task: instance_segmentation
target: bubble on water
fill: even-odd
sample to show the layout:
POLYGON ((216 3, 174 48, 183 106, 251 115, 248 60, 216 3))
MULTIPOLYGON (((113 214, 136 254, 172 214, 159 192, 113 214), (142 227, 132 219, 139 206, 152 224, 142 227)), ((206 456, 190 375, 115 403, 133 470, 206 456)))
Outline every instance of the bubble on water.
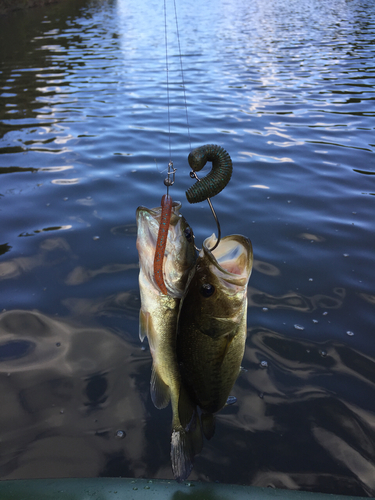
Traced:
POLYGON ((349 255, 350 254, 345 254, 347 253, 343 254, 344 257, 348 257, 349 255))
POLYGON ((314 319, 311 321, 315 324, 319 323, 318 322, 318 320, 314 319))
POLYGON ((93 239, 95 241, 100 239, 100 237, 98 236, 94 236, 93 239))
POLYGON ((304 330, 304 327, 300 325, 296 324, 294 326, 295 329, 300 330, 304 330))
POLYGON ((125 438, 126 434, 123 430, 120 429, 116 431, 115 436, 116 438, 121 439, 125 438))
POLYGON ((233 396, 230 396, 227 398, 226 405, 232 405, 236 403, 237 402, 237 398, 233 396))
POLYGON ((260 362, 260 367, 263 368, 267 368, 268 366, 268 362, 265 360, 264 360, 260 362))
POLYGON ((324 350, 319 350, 319 354, 323 357, 326 357, 327 356, 327 352, 324 350))
POLYGON ((59 343, 58 341, 56 344, 56 347, 60 347, 61 345, 60 341, 59 343))
POLYGON ((328 315, 328 312, 326 311, 321 314, 324 316, 328 315))
POLYGON ((267 312, 268 310, 268 308, 267 307, 263 307, 262 310, 262 311, 267 312))
POLYGON ((68 199, 68 197, 64 197, 63 200, 63 201, 67 201, 68 199))
POLYGON ((309 281, 312 282, 313 280, 313 278, 309 278, 309 281))
POLYGON ((262 400, 264 398, 264 394, 265 393, 261 392, 260 391, 259 396, 262 400))
POLYGON ((348 336, 354 336, 354 332, 348 330, 346 333, 348 336))
POLYGON ((62 408, 60 411, 60 414, 64 414, 64 410, 62 408))

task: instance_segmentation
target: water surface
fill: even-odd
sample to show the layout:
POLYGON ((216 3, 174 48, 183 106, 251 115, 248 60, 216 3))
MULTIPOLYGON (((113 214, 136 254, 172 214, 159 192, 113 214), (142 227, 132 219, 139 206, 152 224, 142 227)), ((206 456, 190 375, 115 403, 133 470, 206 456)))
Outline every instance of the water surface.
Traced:
POLYGON ((139 302, 135 212, 138 205, 158 206, 165 191, 163 181, 170 158, 178 169, 171 196, 183 202, 182 212, 193 228, 199 244, 216 229, 207 204, 188 205, 184 192, 191 184, 187 157, 191 148, 210 143, 222 145, 232 156, 235 172, 228 187, 213 200, 224 234, 241 233, 252 239, 255 261, 249 288, 248 337, 242 372, 232 392, 239 402, 218 414, 216 434, 196 460, 191 479, 369 496, 375 496, 375 345, 374 228, 375 6, 367 1, 282 0, 177 2, 179 30, 190 129, 188 133, 172 1, 167 1, 170 125, 168 121, 163 2, 78 0, 11 14, 0 19, 1 220, 0 265, 0 343, 1 425, 0 478, 111 476, 172 478, 169 455, 171 412, 155 410, 149 396, 151 355, 138 339, 139 302))

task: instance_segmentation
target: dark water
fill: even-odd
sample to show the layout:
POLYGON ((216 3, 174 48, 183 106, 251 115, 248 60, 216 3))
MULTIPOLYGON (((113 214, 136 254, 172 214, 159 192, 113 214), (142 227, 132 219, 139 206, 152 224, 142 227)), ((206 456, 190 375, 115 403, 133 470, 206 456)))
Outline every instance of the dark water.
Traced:
MULTIPOLYGON (((191 479, 375 496, 375 239, 374 235, 375 173, 375 3, 361 0, 324 0, 186 1, 177 4, 191 138, 190 144, 187 130, 172 2, 167 2, 172 160, 178 169, 171 195, 183 201, 182 212, 201 241, 216 229, 207 204, 188 205, 184 192, 191 184, 187 159, 190 148, 210 143, 222 145, 232 156, 235 174, 227 188, 213 200, 224 234, 241 233, 251 238, 256 258, 249 288, 248 337, 242 372, 232 392, 239 402, 219 413, 216 433, 197 458, 191 479)), ((0 478, 103 476, 172 478, 169 455, 171 412, 155 410, 149 396, 151 356, 138 340, 139 299, 135 215, 136 206, 159 206, 169 155, 163 5, 155 0, 78 1, 12 14, 0 19, 1 58, 0 257, 0 398, 0 478)))

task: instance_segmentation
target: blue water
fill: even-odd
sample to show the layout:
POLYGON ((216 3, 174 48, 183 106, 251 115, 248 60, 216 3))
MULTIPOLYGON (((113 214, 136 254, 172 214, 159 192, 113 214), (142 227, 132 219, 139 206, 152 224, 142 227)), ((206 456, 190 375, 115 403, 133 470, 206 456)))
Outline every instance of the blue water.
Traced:
POLYGON ((211 143, 224 147, 232 157, 235 172, 227 188, 212 200, 224 234, 241 233, 252 239, 255 261, 249 285, 248 337, 242 372, 233 390, 237 403, 218 414, 216 434, 196 460, 191 479, 369 496, 375 496, 375 258, 374 216, 375 190, 375 4, 365 0, 312 0, 196 1, 176 2, 189 128, 187 124, 173 3, 167 0, 168 69, 170 122, 168 118, 163 1, 77 0, 0 17, 0 118, 1 122, 0 165, 0 292, 1 478, 112 476, 172 478, 169 454, 171 411, 154 409, 149 394, 151 355, 138 339, 139 302, 135 215, 137 206, 157 207, 165 190, 163 181, 170 158, 178 170, 170 195, 183 202, 182 212, 193 228, 199 244, 217 228, 206 203, 188 205, 184 192, 191 184, 187 156, 192 148, 211 143))

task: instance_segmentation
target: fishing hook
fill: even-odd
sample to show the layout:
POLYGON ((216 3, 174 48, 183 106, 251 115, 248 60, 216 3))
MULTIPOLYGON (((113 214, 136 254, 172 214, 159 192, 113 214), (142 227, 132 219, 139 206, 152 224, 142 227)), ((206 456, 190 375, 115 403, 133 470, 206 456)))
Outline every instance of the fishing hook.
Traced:
POLYGON ((210 199, 210 197, 214 196, 223 190, 228 183, 231 177, 233 168, 230 156, 225 149, 219 146, 210 144, 202 146, 191 151, 188 158, 189 165, 193 169, 190 173, 191 178, 194 178, 198 181, 186 191, 186 196, 189 203, 197 203, 201 201, 207 200, 218 228, 218 237, 216 243, 210 251, 215 250, 219 244, 221 239, 221 230, 219 221, 210 199), (212 161, 212 170, 202 179, 199 178, 196 172, 201 170, 208 161, 212 161))
MULTIPOLYGON (((206 198, 206 199, 210 207, 213 216, 217 225, 218 233, 218 237, 216 242, 214 246, 209 250, 211 251, 215 250, 219 244, 221 239, 221 229, 219 221, 211 201, 209 197, 206 198)), ((190 178, 195 178, 198 182, 194 185, 197 186, 199 182, 201 182, 195 171, 190 172, 190 178)), ((195 246, 196 250, 199 251, 199 248, 195 246)))

